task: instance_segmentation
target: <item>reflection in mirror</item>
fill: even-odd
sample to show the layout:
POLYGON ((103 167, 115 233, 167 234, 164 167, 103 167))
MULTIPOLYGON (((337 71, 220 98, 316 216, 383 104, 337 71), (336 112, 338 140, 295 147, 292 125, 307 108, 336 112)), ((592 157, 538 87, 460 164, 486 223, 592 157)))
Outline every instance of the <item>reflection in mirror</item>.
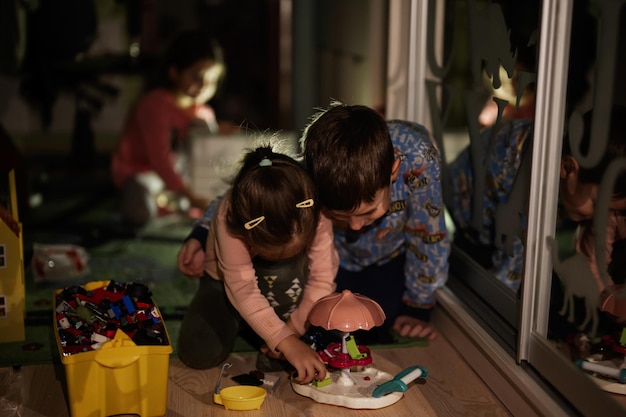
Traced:
POLYGON ((600 383, 606 390, 626 394, 626 376, 624 356, 626 352, 626 261, 626 136, 626 108, 611 104, 623 103, 625 95, 616 87, 623 84, 617 74, 625 42, 619 43, 619 7, 602 2, 577 0, 573 3, 568 71, 566 84, 563 134, 558 137, 534 137, 535 97, 541 2, 524 3, 509 1, 446 1, 445 40, 448 64, 431 71, 442 76, 443 84, 427 90, 434 96, 441 94, 441 108, 432 106, 436 99, 430 97, 433 133, 446 153, 446 170, 443 180, 451 234, 454 238, 450 285, 455 293, 466 291, 466 299, 487 307, 469 305, 514 351, 517 347, 519 292, 524 279, 543 279, 524 276, 525 252, 533 141, 558 141, 563 154, 553 164, 559 171, 559 194, 551 197, 559 202, 559 213, 543 213, 557 219, 556 233, 537 245, 547 245, 552 255, 553 272, 548 316, 536 318, 547 321, 548 339, 566 358, 589 371, 591 365, 604 382, 607 373, 613 375, 611 384, 600 383))
MULTIPOLYGON (((470 288, 472 294, 476 294, 505 321, 496 331, 511 347, 515 347, 518 318, 518 293, 523 274, 525 220, 527 216, 535 97, 538 32, 541 1, 522 2, 500 1, 446 1, 444 40, 449 71, 443 75, 441 109, 433 117, 433 133, 444 150, 447 165, 443 179, 445 199, 449 216, 449 226, 455 249, 451 265, 451 275, 460 276, 461 286, 470 288)), ((496 326, 496 320, 488 319, 488 326, 496 326)), ((489 315, 492 311, 480 311, 480 315, 489 315)), ((453 291, 463 290, 458 285, 453 291)))
MULTIPOLYGON (((470 141, 455 158, 448 158, 447 204, 455 229, 454 240, 457 247, 463 250, 494 278, 515 294, 520 286, 523 262, 523 236, 528 194, 530 158, 526 158, 531 143, 533 128, 535 76, 539 3, 519 5, 519 2, 481 2, 469 1, 467 8, 468 35, 470 56, 464 61, 470 76, 462 96, 464 114, 459 114, 455 134, 459 141, 470 141)), ((458 34, 451 33, 457 41, 463 37, 458 34)))
POLYGON ((554 272, 558 280, 553 280, 549 337, 555 341, 567 357, 585 369, 595 371, 599 384, 608 391, 626 394, 626 371, 618 371, 625 367, 626 339, 626 293, 623 288, 626 274, 623 263, 626 247, 626 140, 624 133, 626 126, 626 106, 614 105, 607 114, 609 122, 603 136, 595 135, 593 128, 598 111, 596 107, 582 115, 575 111, 571 118, 570 129, 565 139, 560 167, 559 201, 563 216, 574 223, 558 223, 555 240, 550 238, 554 272), (582 164, 585 157, 591 155, 591 148, 601 149, 597 163, 582 164))
POLYGON ((626 112, 624 91, 619 68, 625 57, 622 26, 624 18, 623 4, 613 4, 591 1, 586 15, 575 8, 571 36, 569 76, 571 80, 588 80, 589 82, 568 83, 567 102, 562 150, 559 168, 559 213, 554 237, 548 237, 553 262, 553 269, 547 337, 564 357, 592 376, 592 380, 606 392, 621 394, 615 397, 626 406, 626 327, 626 294, 624 290, 626 241, 626 112), (572 62, 581 62, 589 65, 572 66, 572 62))

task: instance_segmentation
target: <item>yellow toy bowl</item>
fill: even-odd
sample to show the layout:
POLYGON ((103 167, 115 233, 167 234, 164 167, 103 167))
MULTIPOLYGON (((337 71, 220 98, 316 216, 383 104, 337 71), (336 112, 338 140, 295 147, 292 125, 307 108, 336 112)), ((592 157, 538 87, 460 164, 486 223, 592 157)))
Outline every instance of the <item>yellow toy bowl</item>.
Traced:
POLYGON ((260 387, 254 386, 232 386, 221 389, 220 392, 213 395, 213 399, 216 404, 222 405, 228 410, 248 410, 259 409, 263 402, 266 396, 266 390, 260 387))

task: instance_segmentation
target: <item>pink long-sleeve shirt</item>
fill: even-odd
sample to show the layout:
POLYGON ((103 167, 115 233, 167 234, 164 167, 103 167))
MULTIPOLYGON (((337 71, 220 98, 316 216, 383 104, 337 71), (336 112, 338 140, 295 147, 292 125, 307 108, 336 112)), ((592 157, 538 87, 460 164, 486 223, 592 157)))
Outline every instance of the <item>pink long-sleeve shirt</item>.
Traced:
MULTIPOLYGON (((232 236, 227 230, 226 221, 226 214, 228 206, 228 199, 224 198, 211 222, 206 247, 205 271, 212 277, 224 281, 227 296, 233 305, 256 333, 274 350, 280 341, 295 333, 276 313, 258 287, 256 274, 252 262, 254 255, 249 246, 240 239, 232 236)), ((310 273, 299 305, 291 314, 289 320, 294 329, 301 335, 306 331, 307 317, 314 303, 322 297, 335 291, 335 278, 338 268, 339 258, 333 243, 333 232, 331 220, 321 215, 314 239, 308 253, 310 273)))
POLYGON ((183 109, 177 105, 174 94, 168 90, 159 88, 149 91, 138 102, 131 112, 127 120, 119 142, 112 155, 111 167, 112 177, 116 186, 121 187, 129 177, 145 172, 154 171, 160 176, 164 183, 166 188, 175 192, 180 192, 185 186, 183 178, 174 168, 175 153, 172 147, 173 137, 182 147, 187 138, 189 126, 196 121, 205 122, 207 126, 215 126, 215 115, 212 109, 206 105, 197 105, 183 109))
MULTIPOLYGON (((597 257, 595 247, 594 231, 590 224, 587 224, 578 228, 575 238, 575 244, 577 252, 584 254, 587 258, 592 272, 597 282, 599 291, 605 290, 605 285, 599 272, 596 259, 597 257)), ((608 216, 608 220, 606 234, 606 240, 605 255, 606 265, 610 264, 613 248, 613 243, 617 240, 626 238, 626 217, 619 215, 612 210, 608 216)))

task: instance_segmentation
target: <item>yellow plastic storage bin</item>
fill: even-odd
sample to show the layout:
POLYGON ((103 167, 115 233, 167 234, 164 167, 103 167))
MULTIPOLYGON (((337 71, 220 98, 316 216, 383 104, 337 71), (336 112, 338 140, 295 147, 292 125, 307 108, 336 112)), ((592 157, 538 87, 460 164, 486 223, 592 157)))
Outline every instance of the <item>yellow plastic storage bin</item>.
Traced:
MULTIPOLYGON (((124 331, 117 329, 113 338, 101 344, 99 349, 70 354, 65 353, 58 328, 55 332, 57 344, 65 372, 71 417, 102 417, 120 414, 137 414, 143 417, 162 416, 166 414, 167 402, 169 359, 173 349, 163 322, 167 345, 137 345, 124 331)), ((81 286, 88 291, 108 285, 109 281, 96 281, 81 286)), ((57 305, 57 298, 55 294, 55 310, 57 305)), ((57 326, 57 317, 55 317, 55 329, 57 326)), ((57 295, 64 290, 57 290, 57 295)), ((153 303, 154 309, 158 309, 153 303)))

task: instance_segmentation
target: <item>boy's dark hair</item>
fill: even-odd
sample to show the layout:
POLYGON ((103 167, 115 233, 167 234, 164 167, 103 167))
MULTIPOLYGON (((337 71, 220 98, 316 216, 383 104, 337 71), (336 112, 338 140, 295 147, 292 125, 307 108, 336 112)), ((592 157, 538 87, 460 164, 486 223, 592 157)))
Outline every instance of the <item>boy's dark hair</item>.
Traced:
MULTIPOLYGON (((602 180, 605 171, 608 165, 615 159, 619 157, 626 157, 626 106, 616 104, 611 108, 610 125, 608 132, 609 137, 607 142, 605 151, 601 161, 595 166, 590 168, 581 166, 578 175, 579 181, 583 183, 588 183, 599 184, 602 180)), ((593 116, 593 110, 589 110, 584 114, 582 118, 584 125, 580 146, 580 150, 582 154, 588 154, 590 147, 595 146, 591 133, 591 127, 593 116)), ((615 181, 614 188, 614 197, 619 198, 626 197, 626 172, 622 171, 615 181)), ((563 145, 562 155, 572 155, 571 146, 569 135, 566 134, 563 145)))
POLYGON ((386 120, 372 108, 360 105, 346 105, 339 103, 333 103, 330 108, 313 116, 300 139, 304 154, 305 165, 317 188, 321 205, 330 210, 352 211, 364 202, 369 203, 373 201, 377 193, 382 189, 389 186, 394 158, 394 152, 386 120))
POLYGON ((227 227, 233 235, 243 238, 249 244, 258 248, 277 249, 283 245, 300 252, 310 245, 316 230, 320 211, 314 184, 302 165, 287 155, 273 152, 271 146, 265 145, 249 151, 244 156, 242 167, 233 180, 230 196, 230 207, 227 214, 227 227), (252 220, 262 217, 265 218, 255 226, 246 228, 252 220), (311 198, 313 204, 300 208, 296 204, 305 202, 311 198))

